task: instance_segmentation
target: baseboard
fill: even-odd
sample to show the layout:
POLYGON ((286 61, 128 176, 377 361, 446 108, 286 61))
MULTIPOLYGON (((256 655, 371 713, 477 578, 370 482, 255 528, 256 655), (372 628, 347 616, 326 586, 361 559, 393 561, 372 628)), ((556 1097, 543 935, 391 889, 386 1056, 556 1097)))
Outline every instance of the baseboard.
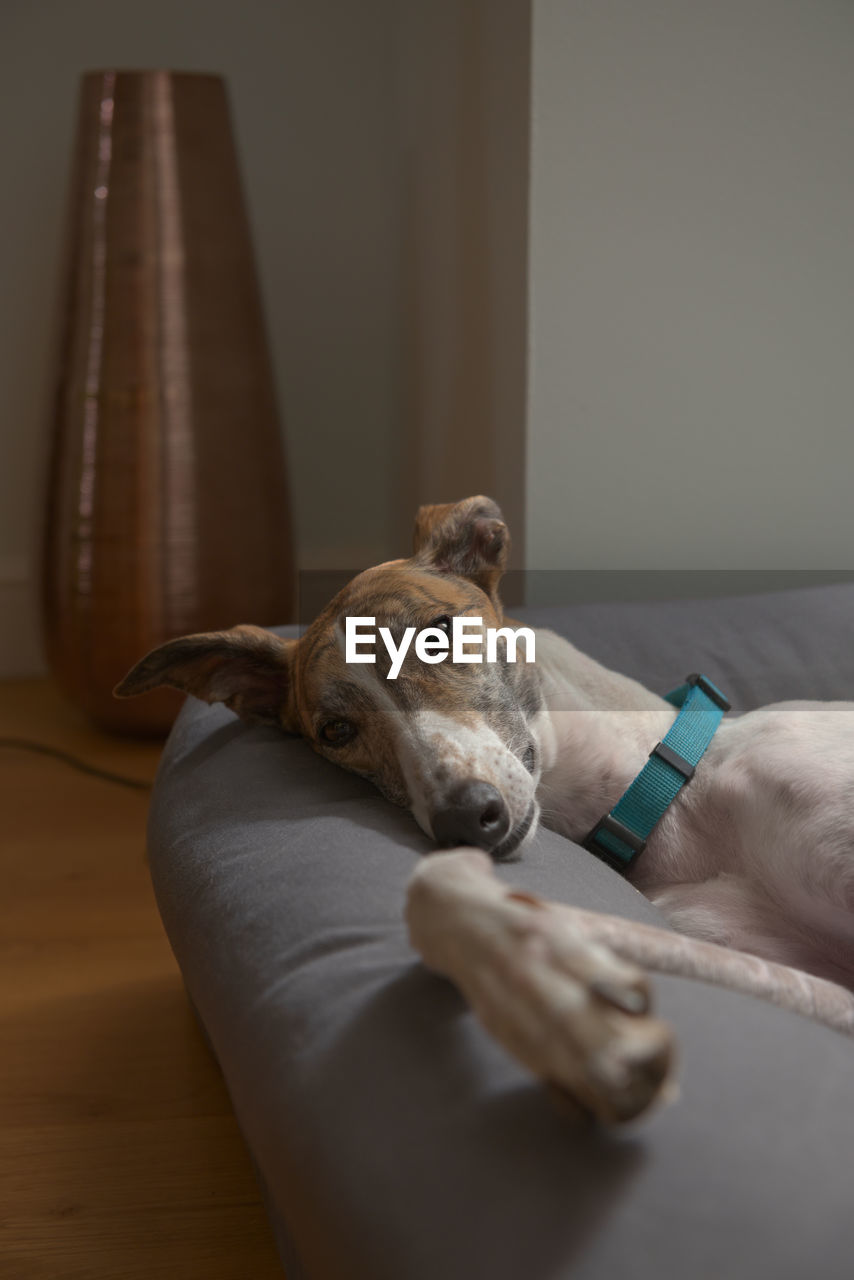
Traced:
POLYGON ((0 555, 0 679, 41 677, 47 672, 41 636, 38 588, 25 556, 0 555))

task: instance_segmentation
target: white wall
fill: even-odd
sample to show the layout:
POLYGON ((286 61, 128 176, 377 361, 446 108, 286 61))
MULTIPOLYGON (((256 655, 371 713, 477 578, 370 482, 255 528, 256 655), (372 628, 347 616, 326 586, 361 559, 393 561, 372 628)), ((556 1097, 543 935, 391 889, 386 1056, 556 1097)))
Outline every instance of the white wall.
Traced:
POLYGON ((854 431, 854 5, 819 0, 534 0, 527 517, 528 564, 538 568, 809 569, 830 571, 852 567, 854 431))
POLYGON ((5 0, 0 15, 0 674, 38 669, 37 548, 51 384, 50 349, 61 228, 78 74, 101 65, 219 70, 229 81, 285 423, 301 565, 339 567, 399 553, 415 503, 493 487, 516 518, 526 504, 527 564, 537 567, 839 570, 850 567, 854 454, 854 74, 854 6, 813 0, 534 0, 529 247, 526 254, 528 0, 149 0, 5 0), (528 272, 528 476, 517 447, 524 420, 525 268, 528 272))
POLYGON ((38 671, 37 547, 52 375, 50 362, 59 250, 79 72, 102 66, 220 71, 228 78, 286 431, 301 564, 320 565, 385 557, 389 541, 396 394, 397 244, 396 130, 391 56, 393 0, 145 0, 5 0, 0 6, 0 565, 0 675, 38 671))

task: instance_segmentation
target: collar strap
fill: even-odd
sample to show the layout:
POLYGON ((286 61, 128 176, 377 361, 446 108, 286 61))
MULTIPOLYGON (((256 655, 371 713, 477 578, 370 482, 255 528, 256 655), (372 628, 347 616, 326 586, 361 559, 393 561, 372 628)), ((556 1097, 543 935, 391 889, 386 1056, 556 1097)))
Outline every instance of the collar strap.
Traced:
POLYGON ((691 779, 725 712, 730 710, 730 705, 717 687, 705 675, 693 674, 687 677, 685 684, 667 694, 665 699, 681 710, 664 739, 654 747, 647 762, 611 811, 602 817, 583 842, 583 846, 617 871, 625 873, 644 850, 648 837, 678 794, 691 779))

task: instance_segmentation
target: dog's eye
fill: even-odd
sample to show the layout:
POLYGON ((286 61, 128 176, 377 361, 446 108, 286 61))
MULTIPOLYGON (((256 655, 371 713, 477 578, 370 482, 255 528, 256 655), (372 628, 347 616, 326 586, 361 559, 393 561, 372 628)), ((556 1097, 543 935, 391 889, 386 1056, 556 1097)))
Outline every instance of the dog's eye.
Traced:
POLYGON ((441 615, 430 623, 430 628, 440 630, 450 634, 452 627, 452 621, 450 615, 441 615))
POLYGON ((345 720, 332 720, 324 724, 320 730, 320 737, 326 744, 337 747, 345 745, 351 741, 356 735, 357 731, 353 724, 345 720))

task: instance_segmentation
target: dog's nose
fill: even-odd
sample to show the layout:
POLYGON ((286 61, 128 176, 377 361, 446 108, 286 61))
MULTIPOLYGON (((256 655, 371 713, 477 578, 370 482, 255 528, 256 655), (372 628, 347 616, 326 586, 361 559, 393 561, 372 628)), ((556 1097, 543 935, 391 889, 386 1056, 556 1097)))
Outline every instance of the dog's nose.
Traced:
POLYGON ((488 851, 500 843, 509 829, 509 815, 505 802, 496 788, 483 781, 468 781, 455 788, 446 798, 440 809, 433 815, 432 826, 436 840, 441 846, 472 845, 488 851))

